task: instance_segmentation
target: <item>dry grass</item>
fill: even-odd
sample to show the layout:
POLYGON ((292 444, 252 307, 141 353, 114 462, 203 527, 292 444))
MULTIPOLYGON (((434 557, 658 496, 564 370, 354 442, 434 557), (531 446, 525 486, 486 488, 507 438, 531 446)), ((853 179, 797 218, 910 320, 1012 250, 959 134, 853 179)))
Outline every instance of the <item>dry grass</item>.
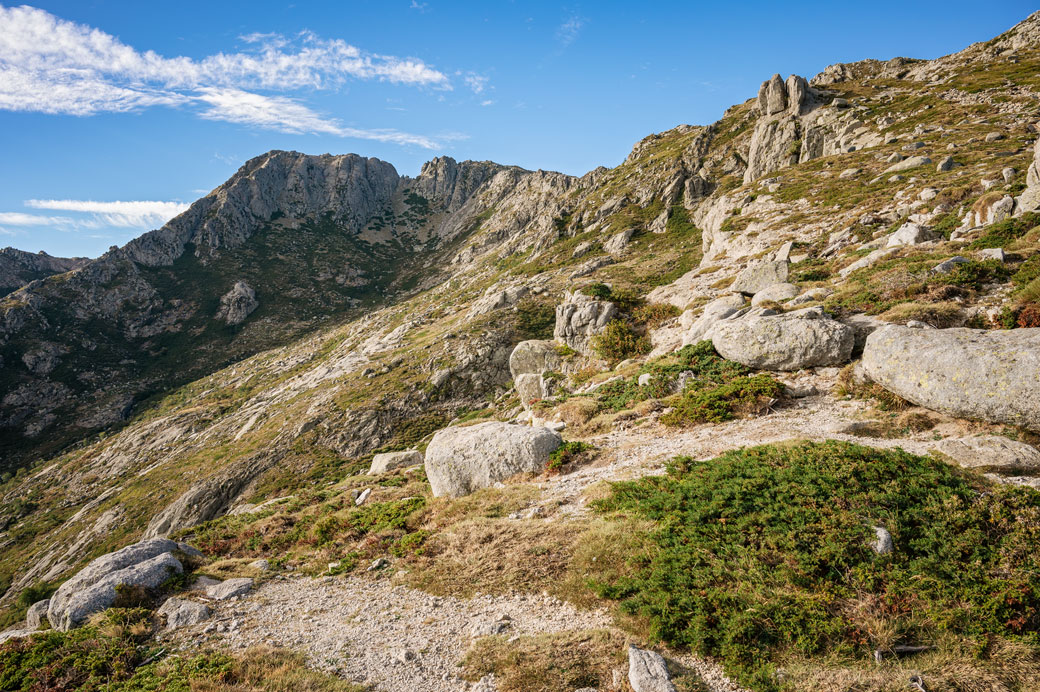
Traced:
POLYGON ((876 401, 880 409, 887 411, 900 411, 910 407, 910 403, 875 383, 859 381, 856 377, 854 363, 844 367, 839 373, 834 391, 836 396, 849 396, 861 399, 872 399, 876 401))
POLYGON ((603 690, 620 690, 614 685, 615 671, 621 671, 620 679, 624 679, 627 666, 625 654, 629 640, 619 632, 607 630, 587 630, 519 637, 514 641, 501 636, 489 637, 477 641, 463 661, 465 679, 477 680, 490 673, 494 673, 498 690, 502 692, 556 692, 591 687, 603 690))
POLYGON ((477 518, 461 522, 431 538, 423 554, 412 558, 409 572, 400 579, 407 585, 437 595, 469 597, 475 594, 530 593, 548 592, 561 597, 571 555, 584 527, 579 523, 540 520, 484 519, 477 518))
POLYGON ((218 682, 210 680, 191 680, 191 692, 363 692, 366 688, 329 675, 308 669, 302 657, 295 654, 271 648, 256 648, 248 650, 234 660, 229 678, 235 682, 218 682))
POLYGON ((810 660, 799 659, 786 662, 783 669, 792 690, 854 690, 858 692, 903 692, 908 689, 908 679, 915 674, 921 676, 928 692, 1040 692, 1040 662, 1035 651, 1020 643, 998 640, 990 644, 983 657, 974 657, 963 642, 943 641, 935 650, 900 659, 887 657, 879 664, 872 660, 855 662, 816 659, 810 660))
POLYGON ((600 411, 600 404, 596 400, 589 398, 573 398, 564 402, 556 407, 556 412, 559 419, 566 423, 570 429, 582 426, 589 422, 600 411))
POLYGON ((946 328, 962 325, 964 320, 960 306, 953 302, 923 303, 910 302, 894 306, 879 316, 883 320, 897 324, 905 324, 910 321, 920 321, 937 328, 946 328))

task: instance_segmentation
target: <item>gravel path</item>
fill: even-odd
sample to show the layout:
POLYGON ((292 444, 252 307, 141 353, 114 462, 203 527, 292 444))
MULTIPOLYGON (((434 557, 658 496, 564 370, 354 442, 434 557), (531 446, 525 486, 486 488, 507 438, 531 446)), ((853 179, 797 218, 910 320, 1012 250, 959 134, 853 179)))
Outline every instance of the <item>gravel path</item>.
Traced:
POLYGON ((207 643, 235 650, 260 645, 283 647, 305 653, 313 667, 373 686, 382 692, 457 692, 470 689, 471 684, 458 678, 460 662, 473 639, 494 634, 514 636, 611 627, 611 617, 604 611, 587 612, 552 598, 532 595, 480 596, 468 600, 432 596, 420 591, 389 584, 389 579, 360 577, 310 579, 287 577, 267 582, 251 595, 236 602, 214 604, 214 619, 175 633, 174 640, 187 649, 207 643))

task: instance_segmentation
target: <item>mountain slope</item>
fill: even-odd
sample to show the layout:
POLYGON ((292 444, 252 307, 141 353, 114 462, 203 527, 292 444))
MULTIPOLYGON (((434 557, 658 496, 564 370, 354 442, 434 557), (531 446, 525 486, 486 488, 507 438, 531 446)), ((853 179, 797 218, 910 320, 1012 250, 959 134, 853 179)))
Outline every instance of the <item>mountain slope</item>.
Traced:
MULTIPOLYGON (((1040 327, 1040 217, 1034 214, 1039 197, 1040 12, 997 40, 933 61, 898 59, 831 66, 811 80, 775 77, 708 127, 683 126, 642 139, 622 164, 580 177, 436 158, 412 181, 359 157, 316 157, 276 152, 252 160, 231 180, 165 228, 62 278, 54 277, 7 298, 5 364, 46 342, 61 345, 67 327, 122 349, 98 378, 132 398, 122 378, 163 393, 128 410, 126 424, 57 455, 33 438, 19 443, 39 461, 0 487, 0 576, 10 583, 0 602, 7 606, 29 587, 63 580, 85 560, 144 536, 186 532, 232 573, 260 556, 290 573, 358 572, 357 578, 384 578, 363 571, 377 559, 389 560, 397 582, 443 594, 546 591, 587 605, 592 597, 565 578, 575 569, 581 585, 596 559, 627 575, 611 556, 644 549, 629 535, 589 526, 587 502, 602 495, 597 483, 656 473, 675 454, 706 459, 731 449, 799 437, 850 441, 923 453, 981 434, 1033 448, 1036 431, 944 416, 854 382, 854 368, 809 368, 792 374, 740 372, 768 388, 770 397, 708 402, 739 419, 676 429, 663 415, 684 403, 653 380, 698 367, 675 354, 715 298, 728 298, 739 275, 781 262, 800 304, 758 303, 761 310, 822 309, 862 332, 889 322, 982 328, 1040 327), (438 429, 475 420, 544 421, 563 420, 567 439, 594 445, 568 469, 453 501, 433 497, 422 473, 364 474, 375 451, 421 448, 438 429), (508 360, 518 341, 551 338, 559 305, 574 302, 577 288, 614 301, 624 322, 604 349, 582 353, 558 346, 559 367, 544 370, 538 395, 520 398, 508 360), (371 488, 372 512, 423 505, 397 528, 356 535, 353 492, 371 488), (259 304, 237 327, 215 319, 222 297, 240 280, 254 289, 259 304), (154 353, 156 372, 122 362, 154 353), (83 315, 62 310, 63 304, 88 306, 83 315), (379 201, 345 199, 362 192, 379 201), (913 242, 892 243, 912 230, 913 242)), ((902 664, 876 666, 868 651, 860 661, 820 664, 794 657, 791 674, 890 690, 902 664)), ((1025 690, 1013 656, 954 670, 939 654, 925 661, 937 675, 966 670, 983 689, 1025 690)), ((5 403, 5 415, 22 429, 47 412, 28 399, 5 403)), ((57 385, 62 364, 45 374, 21 375, 4 392, 57 385)), ((884 617, 884 594, 870 593, 848 617, 884 617)), ((1015 464, 998 479, 1035 486, 1035 478, 1015 464)), ((82 398, 53 411, 89 409, 89 388, 82 398)), ((991 481, 957 469, 980 488, 991 481)))
POLYGON ((315 327, 393 300, 394 295, 436 280, 441 254, 466 232, 465 214, 452 216, 486 177, 502 169, 519 178, 528 173, 491 164, 433 162, 415 182, 399 176, 389 164, 356 156, 308 156, 291 152, 272 152, 247 162, 235 176, 165 226, 80 267, 77 271, 24 288, 3 300, 0 353, 11 366, 0 373, 0 426, 7 431, 1 450, 10 469, 21 460, 38 457, 123 419, 143 399, 263 349, 282 344, 315 327), (252 292, 247 313, 231 319, 221 313, 221 302, 240 281, 252 292), (452 218, 457 227, 441 229, 452 218))

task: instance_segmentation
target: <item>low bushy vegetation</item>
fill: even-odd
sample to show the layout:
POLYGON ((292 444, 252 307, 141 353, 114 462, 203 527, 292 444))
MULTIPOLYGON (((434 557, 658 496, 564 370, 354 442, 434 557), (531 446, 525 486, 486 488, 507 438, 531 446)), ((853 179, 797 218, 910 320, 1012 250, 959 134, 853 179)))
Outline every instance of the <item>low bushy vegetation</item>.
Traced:
POLYGON ((30 692, 189 692, 205 690, 215 692, 358 692, 361 688, 336 678, 308 670, 300 657, 284 652, 252 650, 238 657, 206 650, 189 656, 167 656, 149 639, 153 626, 150 612, 143 609, 111 609, 98 615, 86 626, 68 632, 48 631, 0 644, 0 689, 30 692))
POLYGON ((590 444, 580 441, 566 441, 551 454, 546 464, 546 470, 550 472, 555 472, 563 469, 574 463, 594 447, 590 444))
POLYGON ((793 689, 776 671, 785 661, 804 659, 868 663, 901 644, 943 647, 954 657, 984 666, 997 641, 1012 642, 1035 657, 1040 640, 1040 556, 1034 548, 1040 536, 1040 493, 1024 488, 991 485, 932 458, 830 441, 789 443, 733 451, 703 463, 682 456, 670 462, 667 475, 614 484, 610 496, 595 503, 597 509, 621 521, 649 521, 654 549, 631 556, 634 572, 594 582, 599 595, 620 601, 623 610, 646 621, 653 636, 677 647, 720 658, 731 675, 756 692, 793 689), (895 551, 880 556, 872 549, 876 526, 886 527, 894 539, 895 551))
POLYGON ((592 347, 595 353, 602 358, 615 363, 628 358, 647 353, 651 348, 650 339, 645 335, 640 335, 627 321, 616 319, 608 323, 603 332, 593 337, 592 342, 592 347))

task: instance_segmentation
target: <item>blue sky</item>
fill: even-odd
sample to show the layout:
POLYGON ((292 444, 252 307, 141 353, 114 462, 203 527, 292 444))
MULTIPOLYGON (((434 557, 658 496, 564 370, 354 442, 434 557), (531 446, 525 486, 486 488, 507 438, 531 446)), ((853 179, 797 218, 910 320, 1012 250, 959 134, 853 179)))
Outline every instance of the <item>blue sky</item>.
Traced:
POLYGON ((812 76, 831 63, 898 56, 933 58, 999 34, 1037 9, 1029 2, 989 2, 982 11, 976 2, 775 3, 627 2, 454 2, 395 0, 372 2, 202 2, 154 3, 77 0, 20 6, 0 3, 0 244, 59 255, 94 256, 153 227, 225 180, 248 158, 275 148, 317 153, 357 153, 390 161, 402 174, 417 175, 423 161, 440 154, 581 174, 598 165, 616 166, 640 137, 684 123, 708 124, 729 106, 754 96, 760 83, 775 72, 812 76))

